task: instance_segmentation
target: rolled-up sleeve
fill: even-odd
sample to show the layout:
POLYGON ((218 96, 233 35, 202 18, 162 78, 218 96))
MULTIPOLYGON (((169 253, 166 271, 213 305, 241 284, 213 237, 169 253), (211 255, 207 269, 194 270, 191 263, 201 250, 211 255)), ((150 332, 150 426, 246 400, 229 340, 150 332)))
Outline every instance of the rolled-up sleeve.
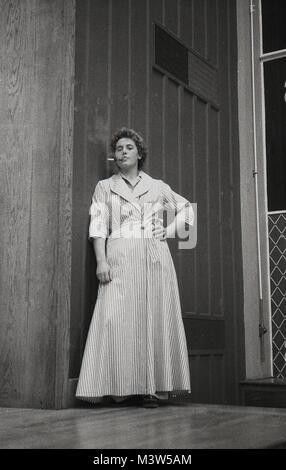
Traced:
POLYGON ((173 211, 177 218, 184 219, 186 224, 194 226, 194 211, 192 205, 188 200, 171 189, 170 186, 163 182, 162 183, 163 205, 169 210, 173 211))
POLYGON ((103 186, 101 182, 99 181, 96 186, 92 198, 92 202, 89 211, 90 218, 89 231, 89 240, 99 237, 100 238, 107 238, 109 233, 109 212, 107 202, 106 191, 103 186))

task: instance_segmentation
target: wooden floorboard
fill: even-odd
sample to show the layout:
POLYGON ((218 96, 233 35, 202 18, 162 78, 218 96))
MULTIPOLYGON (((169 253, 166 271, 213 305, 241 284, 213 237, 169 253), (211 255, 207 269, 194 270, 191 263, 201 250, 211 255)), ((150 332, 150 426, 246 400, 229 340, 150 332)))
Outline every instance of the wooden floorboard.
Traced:
POLYGON ((276 447, 286 448, 286 410, 278 409, 177 403, 172 405, 165 405, 155 409, 146 409, 134 406, 84 406, 77 408, 62 410, 48 410, 0 408, 0 449, 7 449, 194 449, 258 449, 276 447))

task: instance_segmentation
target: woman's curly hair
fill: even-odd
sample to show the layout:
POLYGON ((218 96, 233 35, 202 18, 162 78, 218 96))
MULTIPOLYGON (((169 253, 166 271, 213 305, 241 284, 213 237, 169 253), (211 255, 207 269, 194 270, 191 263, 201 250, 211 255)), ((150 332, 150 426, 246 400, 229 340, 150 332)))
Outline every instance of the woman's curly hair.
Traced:
POLYGON ((115 154, 117 141, 121 139, 122 138, 128 138, 133 140, 137 148, 139 156, 142 158, 138 160, 138 169, 140 170, 143 166, 145 160, 147 156, 147 150, 143 139, 140 134, 139 134, 134 130, 129 128, 123 127, 120 129, 112 136, 110 146, 114 157, 115 154))

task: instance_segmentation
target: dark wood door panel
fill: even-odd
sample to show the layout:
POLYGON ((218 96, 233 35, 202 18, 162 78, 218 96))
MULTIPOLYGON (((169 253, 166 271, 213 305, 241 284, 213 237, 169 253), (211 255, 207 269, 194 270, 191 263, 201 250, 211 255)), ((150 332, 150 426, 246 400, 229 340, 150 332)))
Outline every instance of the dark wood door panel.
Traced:
POLYGON ((223 319, 206 319, 192 318, 183 316, 187 340, 190 351, 195 350, 224 350, 225 346, 225 323, 223 319))

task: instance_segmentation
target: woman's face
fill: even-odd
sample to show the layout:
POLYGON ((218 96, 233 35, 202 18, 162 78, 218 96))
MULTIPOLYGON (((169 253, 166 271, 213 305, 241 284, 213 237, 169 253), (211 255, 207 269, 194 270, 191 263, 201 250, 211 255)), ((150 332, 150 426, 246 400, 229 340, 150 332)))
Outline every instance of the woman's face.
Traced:
POLYGON ((116 145, 115 154, 115 160, 119 169, 126 170, 134 167, 138 167, 138 161, 141 157, 139 156, 137 147, 135 143, 132 139, 128 138, 122 138, 117 141, 116 145))

